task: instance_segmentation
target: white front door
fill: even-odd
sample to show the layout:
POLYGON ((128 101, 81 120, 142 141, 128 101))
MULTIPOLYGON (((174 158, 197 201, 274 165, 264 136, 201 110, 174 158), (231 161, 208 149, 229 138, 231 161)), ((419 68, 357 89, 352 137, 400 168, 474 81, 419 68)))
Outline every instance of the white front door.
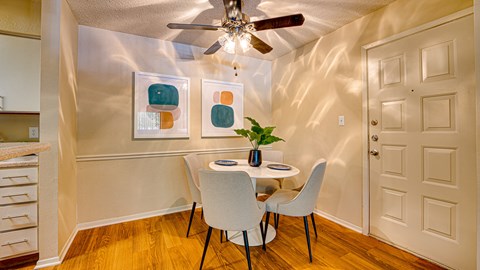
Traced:
POLYGON ((473 15, 452 22, 367 50, 368 73, 370 160, 370 232, 373 236, 455 269, 476 269, 476 153, 475 120, 474 41, 473 15))

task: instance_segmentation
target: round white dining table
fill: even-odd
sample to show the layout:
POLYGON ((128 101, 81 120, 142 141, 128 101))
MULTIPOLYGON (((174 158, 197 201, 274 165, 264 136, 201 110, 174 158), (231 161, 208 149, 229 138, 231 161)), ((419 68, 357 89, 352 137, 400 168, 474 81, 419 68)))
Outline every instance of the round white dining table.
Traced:
MULTIPOLYGON (((289 165, 290 169, 288 170, 283 170, 273 169, 266 167, 270 164, 278 164, 278 162, 274 162, 263 160, 260 167, 251 167, 246 159, 232 159, 231 161, 237 162, 237 165, 232 165, 228 166, 215 164, 215 161, 210 162, 209 166, 212 170, 221 171, 244 171, 250 176, 254 190, 256 190, 256 179, 261 178, 287 178, 299 174, 299 169, 293 166, 289 165)), ((250 246, 258 246, 262 245, 262 235, 259 226, 256 227, 248 231, 248 240, 250 246)), ((242 232, 234 231, 229 231, 228 236, 228 240, 236 244, 244 245, 243 235, 242 232)), ((273 226, 269 225, 266 238, 266 243, 271 241, 276 237, 276 232, 273 226)))

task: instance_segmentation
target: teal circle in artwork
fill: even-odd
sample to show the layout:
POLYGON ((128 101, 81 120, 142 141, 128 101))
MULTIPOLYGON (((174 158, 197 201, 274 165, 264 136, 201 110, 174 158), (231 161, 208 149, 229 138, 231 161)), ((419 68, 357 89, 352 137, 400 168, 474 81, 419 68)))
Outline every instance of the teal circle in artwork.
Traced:
POLYGON ((174 107, 170 109, 176 108, 179 103, 179 93, 176 87, 172 85, 164 84, 153 84, 148 87, 148 95, 149 105, 161 105, 174 107))
POLYGON ((211 122, 214 127, 223 128, 229 128, 233 126, 234 122, 234 111, 232 107, 223 105, 214 105, 211 110, 211 122))

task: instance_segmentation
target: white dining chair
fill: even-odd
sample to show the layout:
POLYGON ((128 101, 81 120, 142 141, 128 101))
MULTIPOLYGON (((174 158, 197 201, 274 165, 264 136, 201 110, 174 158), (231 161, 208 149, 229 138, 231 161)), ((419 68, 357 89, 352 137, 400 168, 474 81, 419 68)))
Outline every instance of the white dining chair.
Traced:
MULTIPOLYGON (((256 178, 256 193, 271 194, 280 189, 283 179, 258 178, 257 180, 256 178)), ((262 160, 275 162, 278 163, 283 163, 284 161, 283 153, 282 151, 274 150, 262 150, 262 160)))
POLYGON ((187 238, 188 238, 193 218, 195 210, 197 203, 201 204, 202 203, 200 190, 199 185, 198 172, 202 167, 201 162, 196 154, 188 154, 182 158, 184 158, 188 183, 193 202, 187 231, 187 238))
MULTIPOLYGON (((318 195, 320 191, 323 182, 327 161, 324 159, 320 159, 315 162, 309 177, 300 191, 282 189, 276 192, 265 201, 267 207, 267 211, 264 234, 266 235, 267 233, 269 218, 270 213, 298 217, 303 217, 306 237, 307 241, 310 262, 312 262, 312 257, 308 224, 308 215, 310 215, 312 220, 312 224, 314 228, 316 237, 317 237, 316 227, 313 213, 318 195)), ((277 223, 275 227, 279 228, 277 223)))
POLYGON ((202 269, 210 238, 212 232, 212 228, 228 231, 242 231, 248 265, 248 269, 251 269, 251 263, 247 231, 255 227, 260 225, 264 250, 265 246, 262 218, 265 212, 265 203, 256 200, 252 183, 248 173, 237 171, 218 171, 200 170, 199 175, 205 222, 209 225, 200 267, 202 269))

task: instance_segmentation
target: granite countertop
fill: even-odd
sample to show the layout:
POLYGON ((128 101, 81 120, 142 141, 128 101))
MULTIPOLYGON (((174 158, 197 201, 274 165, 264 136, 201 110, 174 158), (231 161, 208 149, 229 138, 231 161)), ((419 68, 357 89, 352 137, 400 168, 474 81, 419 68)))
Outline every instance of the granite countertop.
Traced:
POLYGON ((10 159, 2 161, 0 161, 0 169, 5 168, 23 167, 27 167, 38 166, 38 155, 34 154, 31 155, 23 156, 10 159))
MULTIPOLYGON (((41 152, 46 151, 50 149, 50 143, 38 143, 34 142, 32 143, 0 143, 0 161, 11 159, 23 156, 34 154, 41 152)), ((8 163, 13 163, 9 161, 8 163)))

